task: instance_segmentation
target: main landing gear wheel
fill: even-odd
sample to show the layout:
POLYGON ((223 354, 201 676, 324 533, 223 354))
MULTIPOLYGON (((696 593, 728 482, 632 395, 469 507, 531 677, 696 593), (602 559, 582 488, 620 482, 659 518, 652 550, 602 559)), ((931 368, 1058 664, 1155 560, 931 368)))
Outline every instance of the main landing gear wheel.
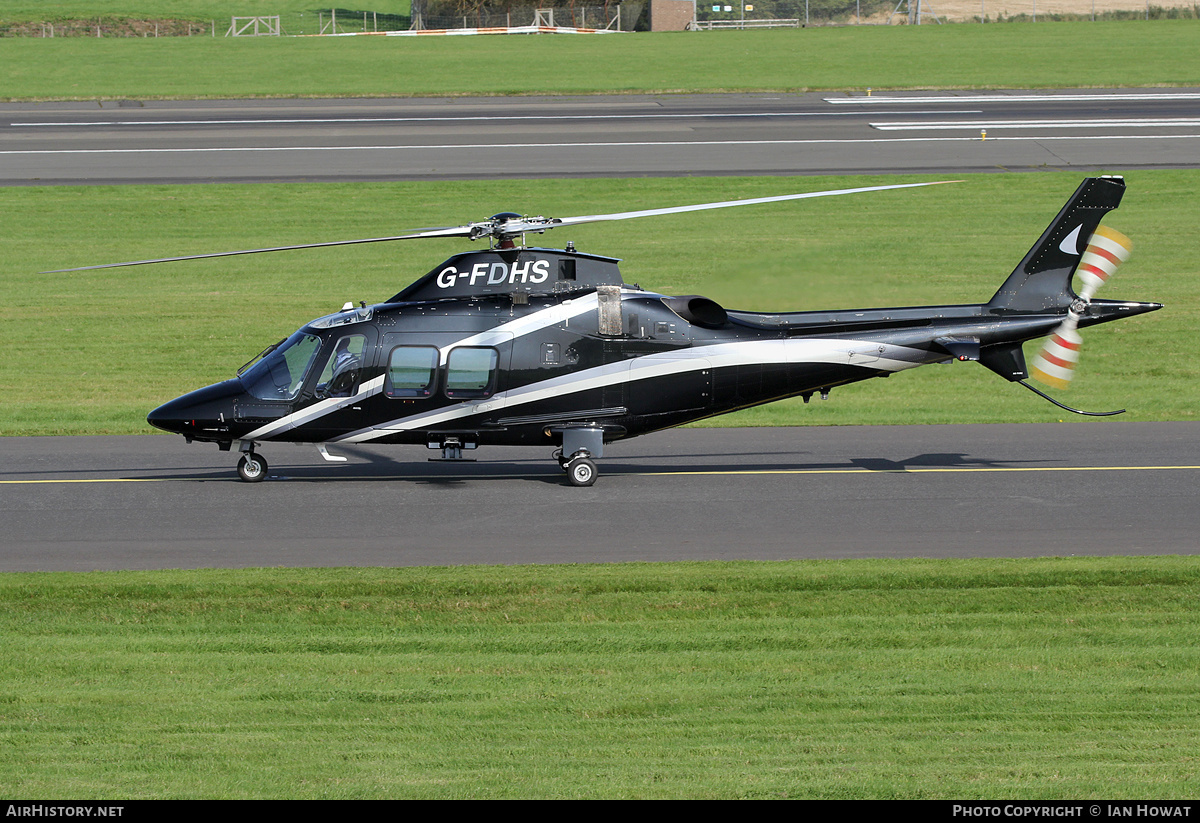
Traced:
POLYGON ((595 463, 587 457, 579 457, 570 461, 566 468, 570 482, 575 486, 592 486, 597 478, 597 468, 595 463))
POLYGON ((264 480, 268 471, 268 465, 264 458, 256 453, 251 452, 243 455, 237 466, 238 473, 242 480, 248 482, 258 482, 264 480))

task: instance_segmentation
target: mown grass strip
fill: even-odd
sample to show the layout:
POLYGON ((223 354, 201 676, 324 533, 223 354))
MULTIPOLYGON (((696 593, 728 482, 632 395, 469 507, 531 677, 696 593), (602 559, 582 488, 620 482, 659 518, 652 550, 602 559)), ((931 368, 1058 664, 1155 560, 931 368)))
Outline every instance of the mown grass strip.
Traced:
MULTIPOLYGON (((594 213, 931 179, 927 176, 835 176, 816 178, 708 178, 193 186, 27 187, 0 189, 7 244, 1 265, 0 384, 21 389, 1 398, 0 435, 146 433, 145 412, 186 391, 227 378, 256 352, 349 300, 382 301, 466 245, 451 241, 384 244, 51 275, 44 270, 165 256, 377 236, 410 226, 455 225, 502 211, 558 215, 594 213)), ((671 294, 702 293, 733 309, 788 310, 985 302, 1045 228, 1084 175, 1067 172, 968 176, 965 183, 921 189, 577 227, 546 241, 621 257, 626 281, 671 294)), ((1133 171, 1122 207, 1105 220, 1134 239, 1134 254, 1100 296, 1164 302, 1163 311, 1087 331, 1077 379, 1065 400, 1080 408, 1130 407, 1123 420, 1194 420, 1198 365, 1180 347, 1200 321, 1200 268, 1192 245, 1194 200, 1200 177, 1196 171, 1133 171)), ((709 421, 716 425, 765 425, 1054 421, 1065 414, 972 363, 930 367, 838 390, 825 402, 786 401, 709 421)))
POLYGON ((1144 21, 890 27, 878 26, 776 30, 622 34, 618 35, 442 38, 5 38, 0 44, 7 71, 2 96, 8 100, 62 99, 488 95, 665 92, 848 90, 911 88, 1020 88, 1200 86, 1200 61, 1194 59, 1199 20, 1144 21))
POLYGON ((645 564, 549 567, 205 571, 4 575, 0 583, 0 783, 11 797, 976 797, 980 798, 1189 797, 1200 770, 1200 726, 1192 705, 1200 680, 1200 568, 1192 558, 1064 558, 1039 560, 871 561, 645 564))

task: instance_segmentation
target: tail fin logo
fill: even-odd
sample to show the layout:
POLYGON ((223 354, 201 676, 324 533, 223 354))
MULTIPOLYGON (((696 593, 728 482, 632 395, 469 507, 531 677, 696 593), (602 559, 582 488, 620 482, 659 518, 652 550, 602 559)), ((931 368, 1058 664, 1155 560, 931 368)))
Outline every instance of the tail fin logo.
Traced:
POLYGON ((1060 250, 1066 254, 1073 256, 1079 256, 1081 253, 1078 247, 1082 224, 1074 228, 1070 233, 1059 245, 1060 250))

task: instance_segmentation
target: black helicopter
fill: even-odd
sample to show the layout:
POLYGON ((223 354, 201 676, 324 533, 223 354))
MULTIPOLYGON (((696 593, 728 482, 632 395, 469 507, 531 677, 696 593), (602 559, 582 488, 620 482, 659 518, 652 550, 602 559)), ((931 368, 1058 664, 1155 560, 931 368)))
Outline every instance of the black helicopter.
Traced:
POLYGON ((423 444, 450 461, 481 445, 547 445, 573 485, 592 485, 606 443, 789 397, 827 396, 831 388, 935 362, 970 359, 1077 414, 1029 384, 1022 342, 1051 337, 1032 367, 1033 377, 1059 388, 1069 381, 1080 348, 1077 329, 1159 309, 1162 304, 1092 299, 1096 290, 1129 254, 1129 239, 1099 224, 1104 214, 1118 206, 1126 186, 1119 176, 1087 178, 992 298, 984 304, 785 313, 735 312, 701 296, 665 296, 623 283, 617 259, 566 249, 526 247, 523 235, 585 223, 928 185, 924 183, 850 189, 561 219, 502 213, 480 222, 389 237, 139 261, 125 265, 394 240, 459 237, 489 240, 489 250, 456 254, 382 304, 352 306, 313 321, 257 356, 232 379, 188 393, 149 412, 150 425, 228 450, 238 443, 240 478, 260 482, 269 469, 257 446, 272 441, 315 443, 326 460, 344 461, 328 452, 327 443, 423 444), (1080 293, 1071 287, 1078 273, 1080 293))

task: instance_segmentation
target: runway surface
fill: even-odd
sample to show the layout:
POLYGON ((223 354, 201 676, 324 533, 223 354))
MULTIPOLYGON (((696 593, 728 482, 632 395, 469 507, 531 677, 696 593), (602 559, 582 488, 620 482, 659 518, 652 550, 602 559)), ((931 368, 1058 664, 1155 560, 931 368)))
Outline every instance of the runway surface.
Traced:
POLYGON ((593 488, 571 488, 545 449, 481 449, 476 463, 429 463, 426 450, 409 447, 332 449, 351 458, 344 464, 325 463, 311 446, 263 444, 273 478, 254 485, 237 480, 234 454, 170 437, 0 438, 1 571, 231 567, 382 566, 798 558, 1200 554, 1200 423, 1129 423, 1093 421, 1067 424, 676 430, 609 445, 593 488))
POLYGON ((1084 171, 1196 166, 1200 157, 1200 90, 1005 92, 893 92, 872 96, 838 93, 349 100, 134 101, 0 104, 0 185, 521 178, 534 177, 941 172, 1069 168, 1084 171))

